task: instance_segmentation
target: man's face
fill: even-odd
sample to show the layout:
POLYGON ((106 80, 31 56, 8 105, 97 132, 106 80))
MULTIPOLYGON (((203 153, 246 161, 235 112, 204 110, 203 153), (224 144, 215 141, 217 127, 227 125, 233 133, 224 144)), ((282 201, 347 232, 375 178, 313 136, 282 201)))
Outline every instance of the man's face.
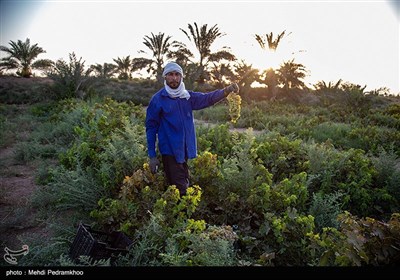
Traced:
POLYGON ((167 73, 165 77, 166 83, 170 88, 175 89, 180 85, 181 79, 181 74, 175 71, 174 71, 167 73))

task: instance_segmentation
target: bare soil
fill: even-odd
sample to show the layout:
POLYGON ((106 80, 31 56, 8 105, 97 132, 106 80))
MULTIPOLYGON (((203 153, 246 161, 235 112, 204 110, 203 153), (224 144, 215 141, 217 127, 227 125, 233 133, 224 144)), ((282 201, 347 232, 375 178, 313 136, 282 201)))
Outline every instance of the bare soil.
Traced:
POLYGON ((1 168, 0 179, 0 191, 1 195, 0 204, 0 219, 1 239, 2 247, 7 247, 12 250, 17 250, 21 249, 23 241, 21 238, 24 235, 38 232, 42 227, 36 222, 36 211, 31 206, 31 199, 33 192, 38 188, 34 181, 34 175, 35 169, 31 165, 19 164, 14 160, 14 146, 0 149, 1 168))
MULTIPOLYGON (((16 119, 10 121, 16 124, 15 135, 7 138, 0 148, 0 246, 0 250, 4 252, 5 247, 11 250, 20 250, 26 241, 27 237, 36 236, 36 238, 48 238, 49 234, 44 223, 39 221, 36 209, 33 208, 31 201, 34 193, 38 187, 35 183, 35 174, 37 167, 34 163, 24 163, 16 159, 15 154, 18 142, 29 137, 30 131, 26 131, 26 127, 19 125, 16 119)), ((8 85, 16 82, 20 83, 24 83, 28 86, 38 80, 23 79, 14 77, 1 77, 1 82, 3 87, 7 87, 8 85)), ((27 105, 15 105, 16 114, 23 114, 27 109, 27 105)), ((5 115, 4 117, 8 119, 16 117, 5 115)), ((3 259, 1 264, 6 263, 3 259)))

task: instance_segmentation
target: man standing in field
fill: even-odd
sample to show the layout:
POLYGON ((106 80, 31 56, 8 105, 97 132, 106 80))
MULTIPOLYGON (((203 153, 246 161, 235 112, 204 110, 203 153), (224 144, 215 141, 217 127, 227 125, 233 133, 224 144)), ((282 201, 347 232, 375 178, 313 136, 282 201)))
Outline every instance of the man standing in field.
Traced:
POLYGON ((158 146, 167 180, 170 185, 175 185, 179 190, 181 196, 185 195, 189 184, 189 173, 187 161, 197 156, 197 146, 193 114, 193 110, 199 110, 213 105, 223 99, 231 92, 238 92, 239 88, 237 84, 233 83, 225 88, 206 93, 196 92, 186 90, 183 81, 183 71, 180 65, 174 62, 170 62, 165 65, 163 73, 164 81, 164 87, 152 96, 147 110, 145 123, 148 151, 151 172, 156 173, 160 164, 156 152, 156 140, 158 140, 158 146))

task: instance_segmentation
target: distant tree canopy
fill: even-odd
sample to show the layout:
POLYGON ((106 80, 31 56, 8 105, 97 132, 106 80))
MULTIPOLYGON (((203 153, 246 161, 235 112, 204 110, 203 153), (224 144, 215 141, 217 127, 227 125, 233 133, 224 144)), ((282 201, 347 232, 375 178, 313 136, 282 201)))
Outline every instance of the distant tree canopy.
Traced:
MULTIPOLYGON (((64 61, 54 62, 48 59, 35 59, 42 53, 47 52, 36 44, 31 45, 29 37, 24 41, 10 41, 9 46, 0 46, 0 50, 8 55, 0 59, 0 73, 16 69, 16 75, 24 77, 31 77, 34 69, 42 70, 45 74, 50 74, 54 79, 54 72, 60 71, 60 75, 66 71, 73 76, 71 72, 80 73, 79 77, 85 77, 89 75, 105 79, 116 77, 121 80, 132 80, 132 74, 143 69, 149 74, 154 76, 150 79, 153 86, 159 88, 164 84, 162 75, 163 67, 167 61, 177 61, 183 68, 186 87, 195 90, 205 90, 222 87, 231 82, 235 82, 240 85, 242 97, 247 99, 245 95, 252 91, 252 87, 258 83, 265 86, 254 86, 262 89, 263 97, 278 98, 285 94, 289 94, 309 89, 303 80, 310 73, 303 64, 295 62, 295 58, 286 59, 278 68, 258 69, 254 68, 243 60, 239 60, 231 52, 230 48, 225 46, 215 52, 211 50, 212 45, 220 38, 225 35, 216 24, 211 27, 207 24, 199 25, 195 22, 187 24, 187 29, 179 28, 192 44, 192 50, 184 43, 174 40, 170 36, 160 32, 156 34, 152 33, 143 37, 143 44, 147 47, 148 57, 135 57, 127 56, 114 58, 113 63, 93 64, 87 69, 83 69, 83 62, 76 59, 75 55, 70 56, 70 65, 64 61), (197 50, 198 56, 194 60, 194 54, 197 50)), ((337 83, 320 81, 314 85, 315 91, 319 93, 327 93, 332 94, 346 92, 364 93, 366 86, 354 85, 350 83, 344 83, 340 79, 337 83)), ((284 31, 277 34, 271 32, 260 35, 255 33, 254 38, 262 49, 274 53, 282 42, 283 38, 291 35, 284 31)), ((381 88, 367 93, 388 95, 390 91, 388 88, 381 88)), ((80 90, 71 86, 71 93, 66 95, 76 95, 80 90)), ((138 53, 147 53, 143 49, 138 53)), ((78 88, 83 89, 78 82, 78 88)))
POLYGON ((102 78, 110 78, 113 76, 116 66, 116 65, 108 63, 100 64, 96 63, 98 64, 91 65, 90 68, 93 72, 95 76, 102 78))

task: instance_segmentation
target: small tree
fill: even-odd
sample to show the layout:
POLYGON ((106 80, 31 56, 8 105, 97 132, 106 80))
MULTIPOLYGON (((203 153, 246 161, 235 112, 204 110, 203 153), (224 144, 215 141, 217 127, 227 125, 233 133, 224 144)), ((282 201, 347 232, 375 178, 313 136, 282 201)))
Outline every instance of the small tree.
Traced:
POLYGON ((59 59, 55 64, 53 68, 47 74, 51 79, 55 81, 56 90, 61 98, 65 98, 76 97, 83 98, 87 92, 91 83, 93 78, 89 76, 92 70, 92 69, 85 70, 84 62, 81 57, 78 60, 74 52, 69 55, 69 63, 65 62, 63 59, 59 59))

